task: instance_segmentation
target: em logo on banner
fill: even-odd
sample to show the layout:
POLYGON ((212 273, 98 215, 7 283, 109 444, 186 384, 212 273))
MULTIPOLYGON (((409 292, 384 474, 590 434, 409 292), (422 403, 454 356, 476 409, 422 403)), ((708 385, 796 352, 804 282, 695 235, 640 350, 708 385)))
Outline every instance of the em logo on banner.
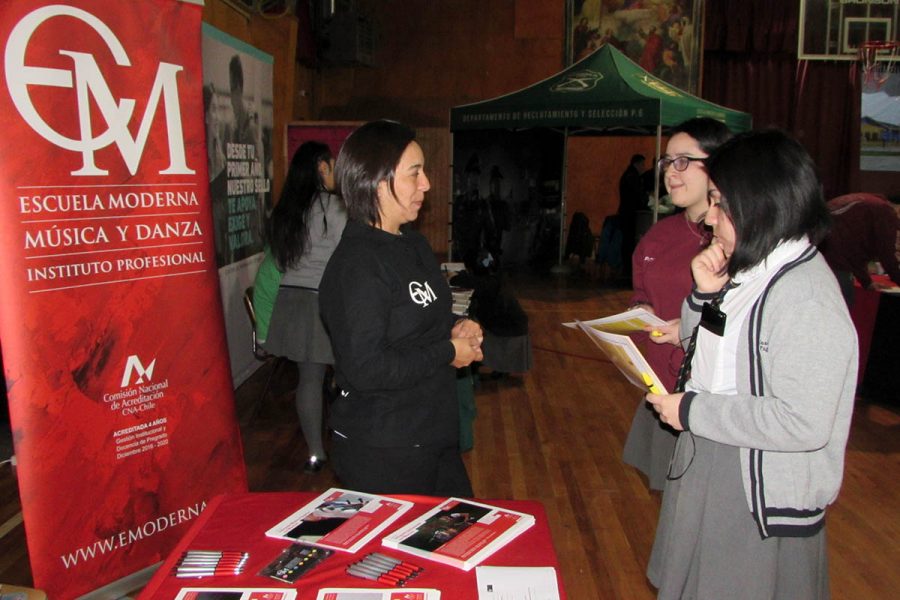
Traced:
POLYGON ((93 153, 115 143, 130 173, 136 174, 161 97, 165 108, 170 165, 159 174, 174 175, 196 174, 186 163, 176 75, 184 68, 180 65, 160 62, 136 137, 132 138, 127 126, 131 119, 136 103, 134 99, 124 98, 116 102, 93 55, 71 50, 58 50, 73 61, 73 71, 25 65, 25 56, 31 37, 41 25, 51 18, 65 16, 76 18, 91 27, 104 40, 118 66, 130 67, 131 63, 120 41, 105 23, 86 11, 71 6, 51 5, 32 11, 16 25, 9 37, 4 56, 8 90, 15 105, 22 117, 34 131, 56 146, 82 155, 82 167, 70 174, 80 176, 107 175, 109 171, 96 167, 93 153), (28 85, 37 85, 77 89, 79 140, 66 137, 52 128, 37 111, 28 93, 28 85), (92 136, 90 97, 94 100, 109 128, 96 136, 92 136))

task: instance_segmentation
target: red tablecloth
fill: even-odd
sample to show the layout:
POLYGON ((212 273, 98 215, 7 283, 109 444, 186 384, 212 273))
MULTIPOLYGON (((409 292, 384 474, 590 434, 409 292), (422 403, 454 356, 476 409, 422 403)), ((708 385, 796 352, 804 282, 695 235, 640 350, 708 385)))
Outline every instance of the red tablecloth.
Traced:
MULTIPOLYGON (((854 303, 850 310, 850 315, 856 327, 859 345, 859 360, 858 383, 862 383, 864 379, 879 306, 880 299, 882 292, 875 290, 868 290, 860 287, 859 283, 854 280, 855 286, 854 303)), ((885 285, 893 285, 886 275, 872 275, 873 281, 885 285)))
POLYGON ((870 346, 873 335, 875 322, 879 304, 880 292, 861 288, 857 286, 855 290, 854 303, 850 310, 851 318, 856 328, 859 346, 859 360, 858 383, 861 383, 864 379, 870 346))
MULTIPOLYGON (((251 493, 220 496, 212 500, 207 507, 138 597, 138 600, 172 600, 182 587, 290 587, 273 579, 256 575, 290 543, 265 537, 265 531, 316 497, 317 493, 296 492, 292 493, 251 493), (232 550, 249 552, 250 556, 243 574, 235 576, 208 577, 200 579, 178 579, 171 575, 177 561, 185 550, 232 550)), ((408 586, 439 589, 447 600, 477 600, 475 568, 468 572, 425 559, 382 547, 379 536, 355 554, 337 552, 299 579, 296 585, 299 600, 314 600, 320 587, 389 587, 345 574, 346 567, 370 552, 377 551, 419 564, 425 569, 408 586)), ((559 572, 559 567, 543 507, 536 501, 489 501, 485 503, 535 515, 536 524, 484 561, 483 565, 504 566, 551 566, 556 568, 561 600, 566 598, 559 572)), ((397 496, 415 502, 414 507, 384 533, 390 532, 437 505, 443 499, 420 496, 397 496)))

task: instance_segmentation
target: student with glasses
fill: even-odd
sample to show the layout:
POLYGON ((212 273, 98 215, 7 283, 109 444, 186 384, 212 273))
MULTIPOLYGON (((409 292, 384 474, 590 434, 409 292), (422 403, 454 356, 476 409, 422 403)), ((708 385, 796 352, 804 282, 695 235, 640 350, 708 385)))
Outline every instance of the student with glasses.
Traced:
POLYGON ((663 598, 823 599, 829 597, 825 512, 838 495, 855 393, 858 354, 855 330, 834 276, 815 246, 827 231, 829 217, 812 160, 800 144, 778 130, 742 134, 725 143, 705 161, 710 180, 710 205, 704 221, 713 228, 713 241, 690 262, 695 286, 682 306, 681 337, 691 340, 685 362, 689 370, 686 392, 646 395, 663 422, 680 432, 666 486, 647 576, 663 598))
MULTIPOLYGON (((650 337, 657 344, 645 344, 644 353, 650 365, 669 391, 673 391, 676 378, 684 353, 678 341, 678 320, 682 302, 691 290, 690 262, 709 240, 702 220, 708 208, 707 196, 708 178, 703 160, 717 147, 729 138, 730 132, 721 122, 708 118, 695 118, 678 125, 671 133, 664 156, 659 159, 659 170, 679 212, 659 221, 643 236, 632 257, 633 306, 644 308, 671 323, 662 336, 650 337)), ((677 434, 672 428, 660 422, 652 407, 641 399, 623 450, 623 461, 641 471, 647 478, 650 489, 662 490, 677 434)))

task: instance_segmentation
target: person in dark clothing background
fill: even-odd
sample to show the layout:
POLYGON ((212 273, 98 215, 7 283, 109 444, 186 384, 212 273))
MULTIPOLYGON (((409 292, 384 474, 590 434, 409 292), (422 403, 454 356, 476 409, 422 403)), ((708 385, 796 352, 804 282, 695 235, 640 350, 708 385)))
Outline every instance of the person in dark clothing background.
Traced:
POLYGON ((636 212, 646 208, 648 197, 645 191, 642 175, 645 167, 646 159, 643 154, 634 154, 631 159, 629 165, 620 178, 619 185, 619 193, 620 201, 618 210, 619 224, 622 235, 622 252, 624 276, 631 277, 631 257, 634 251, 636 242, 636 212))
POLYGON ((502 196, 501 187, 503 176, 498 166, 494 165, 490 172, 489 193, 487 197, 481 197, 479 186, 481 172, 478 155, 474 153, 465 167, 465 189, 454 205, 454 242, 457 246, 457 256, 468 265, 476 263, 492 271, 497 271, 500 267, 503 234, 510 229, 510 219, 509 208, 502 196))
MULTIPOLYGON (((655 182, 656 178, 656 169, 652 166, 643 172, 642 177, 642 181, 646 195, 647 193, 648 207, 649 207, 656 190, 655 182)), ((668 194, 665 183, 665 174, 661 172, 659 174, 659 198, 661 199, 668 194)))
POLYGON ((489 195, 481 208, 482 215, 480 220, 481 230, 480 238, 481 245, 479 257, 486 267, 496 270, 500 267, 502 252, 502 241, 504 232, 510 230, 510 223, 509 208, 502 196, 501 187, 502 174, 498 166, 494 165, 491 169, 489 187, 489 195))
POLYGON ((896 243, 900 220, 894 207, 884 196, 867 193, 855 193, 839 196, 827 202, 832 222, 832 229, 819 248, 837 278, 848 307, 853 303, 854 277, 865 289, 875 289, 879 286, 873 282, 868 270, 868 262, 878 260, 895 285, 900 285, 900 267, 898 263, 896 243))
POLYGON ((481 175, 480 159, 477 153, 469 158, 465 166, 464 175, 458 194, 453 203, 453 230, 452 235, 454 247, 454 255, 464 262, 475 262, 479 254, 481 229, 480 222, 481 213, 480 209, 481 201, 479 182, 481 175))

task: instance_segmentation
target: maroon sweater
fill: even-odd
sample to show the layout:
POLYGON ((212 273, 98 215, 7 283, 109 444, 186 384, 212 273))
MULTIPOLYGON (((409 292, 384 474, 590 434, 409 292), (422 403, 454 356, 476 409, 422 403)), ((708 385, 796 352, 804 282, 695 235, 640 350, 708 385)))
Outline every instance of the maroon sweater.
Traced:
POLYGON ((863 287, 869 287, 872 281, 868 271, 868 262, 878 260, 893 282, 900 286, 900 272, 896 252, 897 233, 900 222, 893 206, 879 194, 857 193, 837 197, 827 202, 832 219, 832 228, 826 239, 820 244, 819 249, 833 270, 851 273, 863 287))
MULTIPOLYGON (((690 294, 692 288, 691 261, 704 245, 705 237, 702 224, 692 224, 686 220, 684 212, 661 219, 642 237, 632 257, 634 294, 631 302, 648 304, 652 306, 656 315, 667 321, 680 317, 682 301, 690 294)), ((668 391, 672 391, 684 353, 680 346, 647 342, 643 346, 643 352, 654 371, 660 378, 668 391)), ((646 334, 635 340, 646 341, 646 334)))

